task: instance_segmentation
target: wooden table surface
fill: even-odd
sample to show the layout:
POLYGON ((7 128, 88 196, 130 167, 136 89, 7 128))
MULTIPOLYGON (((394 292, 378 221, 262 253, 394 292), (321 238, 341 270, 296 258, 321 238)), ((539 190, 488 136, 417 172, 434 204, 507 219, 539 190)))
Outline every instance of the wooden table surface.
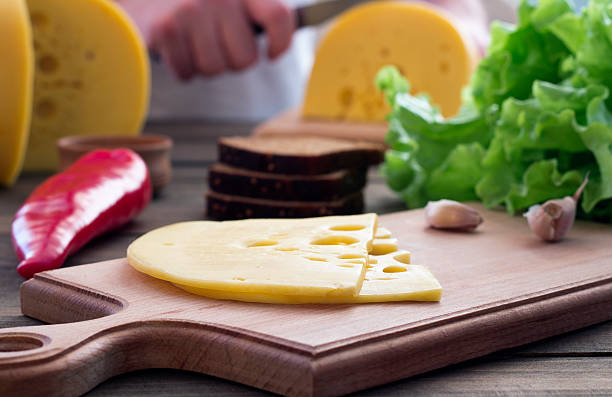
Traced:
MULTIPOLYGON (((612 396, 612 321, 581 330, 428 373, 409 379, 356 393, 360 396, 382 396, 416 395, 423 396, 458 395, 563 395, 572 396, 593 395, 612 396)), ((178 221, 202 219, 206 186, 206 167, 216 161, 216 140, 218 136, 247 134, 253 126, 247 125, 181 123, 156 123, 147 126, 146 132, 169 135, 174 139, 173 160, 173 181, 160 196, 156 198, 138 219, 120 230, 95 240, 69 259, 65 266, 89 263, 124 256, 127 245, 139 235, 153 228, 178 221)), ((271 394, 250 387, 205 375, 174 370, 157 369, 139 371, 111 378, 91 391, 87 396, 192 396, 209 395, 232 396, 262 396, 271 394)), ((0 189, 0 313, 0 328, 41 324, 39 321, 23 316, 20 311, 18 289, 23 280, 15 270, 17 261, 12 249, 10 238, 10 226, 14 213, 32 190, 47 175, 24 175, 11 189, 0 189)), ((366 209, 382 214, 404 209, 403 205, 386 186, 374 169, 370 174, 366 195, 366 209)))

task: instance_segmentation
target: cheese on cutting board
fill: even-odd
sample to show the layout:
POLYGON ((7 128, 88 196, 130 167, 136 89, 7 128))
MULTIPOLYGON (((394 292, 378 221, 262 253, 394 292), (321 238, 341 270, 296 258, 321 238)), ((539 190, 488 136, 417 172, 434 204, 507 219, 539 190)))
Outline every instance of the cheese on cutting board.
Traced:
POLYGON ((302 304, 313 303, 330 304, 353 303, 367 303, 399 301, 440 301, 442 289, 439 283, 430 271, 425 266, 409 264, 410 254, 405 251, 396 251, 371 260, 359 296, 306 296, 284 295, 265 293, 244 293, 229 291, 220 291, 175 284, 178 287, 192 293, 210 298, 251 302, 282 304, 302 304))
POLYGON ((368 262, 368 253, 371 249, 377 224, 377 214, 339 216, 299 219, 254 219, 221 222, 205 221, 187 222, 171 225, 154 230, 138 238, 128 247, 127 256, 129 264, 139 271, 161 279, 192 287, 231 292, 319 296, 354 296, 360 292, 368 262))
POLYGON ((26 147, 30 121, 31 104, 33 77, 33 54, 30 24, 26 5, 24 0, 1 0, 0 5, 0 185, 11 185, 17 177, 21 168, 26 147))
POLYGON ((148 54, 135 26, 119 6, 109 0, 27 0, 32 25, 36 64, 31 128, 24 169, 29 170, 50 170, 56 168, 58 163, 55 145, 56 138, 67 135, 93 134, 114 135, 134 135, 140 132, 148 107, 150 78, 149 73, 148 54))
POLYGON ((305 118, 341 119, 355 121, 384 121, 389 111, 381 93, 377 91, 373 81, 380 68, 386 65, 395 65, 411 84, 411 94, 427 93, 435 104, 439 105, 444 116, 451 116, 458 112, 461 102, 461 90, 467 83, 478 58, 471 42, 460 34, 459 30, 443 12, 428 4, 396 2, 374 2, 355 7, 338 17, 320 43, 308 85, 302 109, 305 118))

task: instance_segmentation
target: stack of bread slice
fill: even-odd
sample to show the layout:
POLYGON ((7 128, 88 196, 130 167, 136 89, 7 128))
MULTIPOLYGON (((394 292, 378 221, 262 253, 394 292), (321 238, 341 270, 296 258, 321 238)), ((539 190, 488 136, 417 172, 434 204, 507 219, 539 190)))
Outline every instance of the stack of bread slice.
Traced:
POLYGON ((379 163, 383 160, 384 146, 380 144, 306 135, 273 135, 245 136, 221 138, 218 143, 219 162, 209 167, 209 190, 207 194, 207 216, 213 219, 222 220, 253 218, 296 218, 317 216, 354 214, 362 212, 364 204, 363 193, 368 167, 379 163))

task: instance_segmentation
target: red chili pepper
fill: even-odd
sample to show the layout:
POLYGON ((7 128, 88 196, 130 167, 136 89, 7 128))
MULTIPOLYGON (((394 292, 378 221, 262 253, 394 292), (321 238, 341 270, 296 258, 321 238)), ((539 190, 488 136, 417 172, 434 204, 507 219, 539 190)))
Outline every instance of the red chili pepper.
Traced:
POLYGON ((143 160, 133 151, 125 149, 97 150, 86 154, 64 171, 49 178, 34 191, 18 211, 12 225, 12 239, 16 254, 20 261, 17 270, 23 277, 29 278, 38 272, 59 268, 68 256, 76 251, 93 238, 128 222, 144 209, 151 200, 151 183, 147 168, 143 160))

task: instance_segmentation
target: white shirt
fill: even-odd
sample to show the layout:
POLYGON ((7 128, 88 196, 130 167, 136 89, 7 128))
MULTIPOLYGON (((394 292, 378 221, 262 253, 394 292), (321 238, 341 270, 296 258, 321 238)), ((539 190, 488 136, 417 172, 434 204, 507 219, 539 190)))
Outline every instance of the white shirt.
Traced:
MULTIPOLYGON (((228 73, 210 78, 197 77, 188 82, 179 82, 162 62, 152 64, 152 92, 149 118, 153 120, 224 120, 258 122, 275 115, 286 109, 296 107, 302 102, 305 85, 309 76, 314 57, 317 34, 316 28, 301 29, 294 35, 292 44, 288 51, 275 61, 268 61, 266 53, 265 37, 259 40, 259 62, 254 66, 241 73, 228 73)), ((515 12, 508 4, 517 0, 489 0, 483 2, 491 19, 500 19, 513 21, 515 12)), ((293 8, 316 0, 284 0, 293 8)))
MULTIPOLYGON (((152 92, 149 118, 153 120, 167 119, 194 120, 203 119, 212 120, 261 121, 289 108, 297 106, 301 103, 305 84, 309 75, 314 55, 316 31, 312 28, 299 29, 294 36, 290 49, 274 61, 267 60, 265 38, 258 39, 259 56, 257 65, 242 72, 236 73, 228 73, 210 78, 197 77, 187 82, 179 82, 163 62, 152 62, 152 92)), ((285 0, 292 7, 309 2, 303 0, 285 0)))

